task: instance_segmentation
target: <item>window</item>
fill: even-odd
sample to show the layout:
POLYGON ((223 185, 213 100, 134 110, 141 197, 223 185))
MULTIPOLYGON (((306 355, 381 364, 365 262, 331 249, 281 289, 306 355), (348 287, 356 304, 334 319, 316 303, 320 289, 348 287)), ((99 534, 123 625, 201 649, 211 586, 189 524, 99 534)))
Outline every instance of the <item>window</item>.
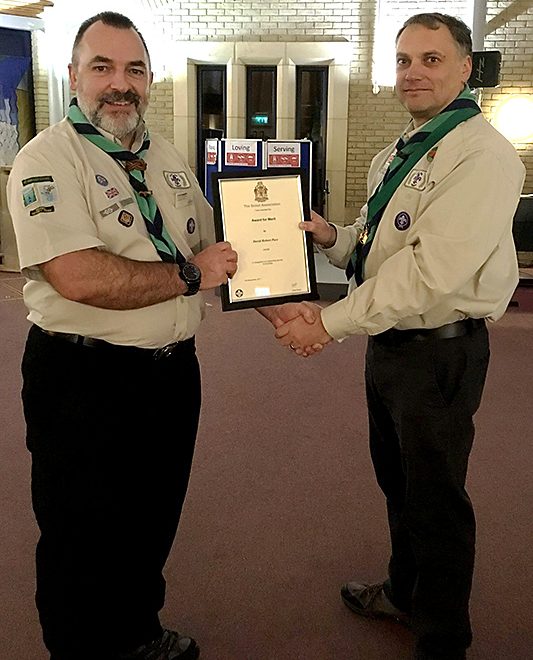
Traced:
POLYGON ((246 92, 246 116, 247 120, 246 131, 246 137, 264 140, 276 138, 276 111, 277 99, 276 95, 277 71, 275 66, 247 66, 246 71, 247 75, 246 92))
POLYGON ((197 155, 196 162, 197 178, 203 190, 205 183, 205 139, 224 138, 226 133, 226 100, 225 96, 226 84, 226 67, 213 65, 197 65, 197 72, 197 155))
POLYGON ((296 139, 309 139, 312 143, 312 182, 311 189, 312 193, 311 208, 323 216, 324 211, 326 182, 326 142, 327 108, 328 66, 296 66, 296 139))

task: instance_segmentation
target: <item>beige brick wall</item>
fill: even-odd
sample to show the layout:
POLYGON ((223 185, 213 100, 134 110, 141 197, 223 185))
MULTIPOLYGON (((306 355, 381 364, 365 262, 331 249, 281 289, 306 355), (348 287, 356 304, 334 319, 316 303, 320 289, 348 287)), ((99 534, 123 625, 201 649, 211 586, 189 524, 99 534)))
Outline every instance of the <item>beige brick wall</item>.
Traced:
POLYGON ((37 132, 46 128, 49 124, 48 95, 48 77, 46 69, 42 61, 44 59, 39 55, 42 53, 43 33, 38 31, 32 33, 32 44, 33 66, 35 110, 35 122, 37 132))
MULTIPOLYGON (((365 182, 367 169, 373 155, 400 133, 408 118, 397 102, 391 89, 385 87, 377 94, 372 94, 371 75, 372 47, 376 2, 363 0, 323 2, 318 0, 282 1, 277 2, 200 0, 163 3, 144 0, 150 10, 157 31, 164 39, 184 41, 324 41, 347 40, 355 44, 350 76, 349 113, 349 133, 347 157, 346 205, 354 210, 347 215, 355 216, 366 197, 365 182)), ((514 1, 488 0, 488 19, 498 20, 498 26, 486 39, 486 48, 498 48, 503 53, 502 84, 500 88, 485 91, 482 106, 489 119, 494 108, 505 95, 519 91, 532 93, 533 67, 533 9, 525 9, 529 3, 514 1)), ((151 106, 147 118, 153 129, 172 140, 173 104, 171 74, 163 70, 162 81, 153 85, 151 106)), ((37 64, 36 73, 37 128, 42 129, 47 123, 47 102, 46 83, 37 64)), ((446 13, 464 13, 469 0, 444 0, 423 5, 426 11, 437 8, 446 13)), ((528 171, 525 192, 533 192, 533 145, 516 145, 528 171)), ((397 0, 394 12, 401 24, 402 17, 421 11, 421 5, 413 0, 397 0)))
MULTIPOLYGON (((526 94, 533 95, 533 7, 526 8, 529 3, 522 1, 513 1, 489 0, 487 7, 488 11, 487 19, 491 32, 485 38, 485 48, 499 50, 502 54, 501 85, 497 88, 483 90, 482 107, 488 119, 492 118, 494 111, 507 96, 513 94, 526 94)), ((523 193, 533 194, 533 143, 515 145, 526 168, 526 180, 523 193)))

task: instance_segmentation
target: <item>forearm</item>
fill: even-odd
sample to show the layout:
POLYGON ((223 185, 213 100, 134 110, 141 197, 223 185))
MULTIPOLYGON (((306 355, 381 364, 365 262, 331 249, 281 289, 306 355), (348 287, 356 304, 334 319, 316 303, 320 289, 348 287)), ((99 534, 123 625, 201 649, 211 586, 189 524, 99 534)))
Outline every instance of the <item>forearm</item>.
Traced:
POLYGON ((273 324, 274 324, 279 315, 278 310, 278 305, 274 306, 269 306, 259 307, 255 308, 257 312, 273 324))
POLYGON ((179 276, 177 265, 160 262, 147 262, 128 259, 95 248, 62 255, 40 266, 46 279, 61 295, 70 300, 97 307, 121 310, 136 309, 160 303, 185 293, 186 286, 179 276))

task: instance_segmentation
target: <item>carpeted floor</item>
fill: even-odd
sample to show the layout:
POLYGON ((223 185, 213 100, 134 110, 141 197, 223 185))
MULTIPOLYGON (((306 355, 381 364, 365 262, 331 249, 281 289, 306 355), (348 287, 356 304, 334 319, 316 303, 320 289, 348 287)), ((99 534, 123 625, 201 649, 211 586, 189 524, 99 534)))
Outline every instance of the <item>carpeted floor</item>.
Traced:
MULTIPOLYGON (((163 613, 164 622, 192 634, 199 641, 204 660, 387 660, 409 658, 412 646, 411 633, 397 625, 359 619, 342 605, 338 593, 341 582, 354 576, 376 581, 383 576, 389 554, 384 502, 374 480, 367 448, 362 368, 365 339, 356 338, 331 347, 318 357, 305 361, 276 346, 269 325, 253 311, 221 313, 219 299, 211 294, 209 312, 197 340, 204 384, 204 403, 191 484, 179 533, 167 569, 167 604, 163 613)), ((475 639, 469 658, 480 660, 527 660, 533 657, 532 484, 533 458, 531 412, 533 393, 533 315, 523 301, 491 330, 492 361, 483 404, 477 418, 477 437, 470 465, 469 488, 478 515, 478 555, 471 607, 475 639)), ((24 446, 24 429, 19 398, 19 365, 27 328, 18 275, 0 274, 0 338, 2 365, 0 388, 0 660, 42 660, 46 658, 33 601, 34 580, 33 555, 37 532, 30 506, 28 456, 24 446)))

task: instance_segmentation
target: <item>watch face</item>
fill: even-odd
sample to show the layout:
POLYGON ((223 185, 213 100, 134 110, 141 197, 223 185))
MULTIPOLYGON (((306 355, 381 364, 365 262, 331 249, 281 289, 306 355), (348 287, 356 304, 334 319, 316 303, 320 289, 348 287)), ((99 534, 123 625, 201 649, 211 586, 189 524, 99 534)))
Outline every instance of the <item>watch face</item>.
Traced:
POLYGON ((183 275, 188 281, 195 282, 200 279, 200 271, 198 267, 194 264, 187 262, 181 266, 181 268, 183 275))

